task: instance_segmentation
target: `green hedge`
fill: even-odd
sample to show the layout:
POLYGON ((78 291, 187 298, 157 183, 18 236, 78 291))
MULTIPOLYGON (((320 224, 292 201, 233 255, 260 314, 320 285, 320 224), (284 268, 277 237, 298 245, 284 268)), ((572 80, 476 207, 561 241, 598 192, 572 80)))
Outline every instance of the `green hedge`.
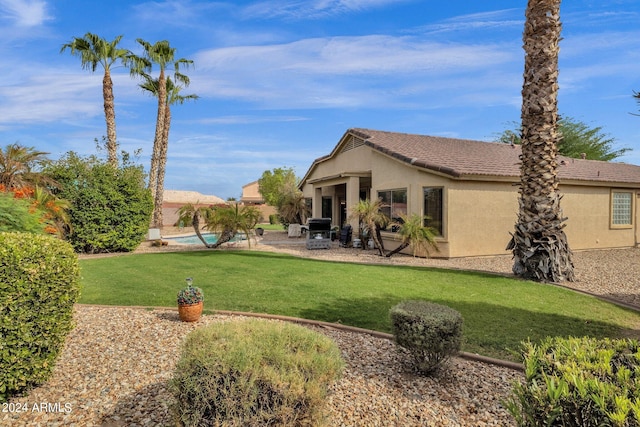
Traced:
POLYGON ((210 325, 197 329, 187 336, 183 345, 182 355, 170 384, 170 388, 176 399, 174 410, 178 425, 192 426, 199 425, 260 426, 271 425, 322 425, 324 400, 329 384, 337 378, 341 372, 343 365, 339 350, 333 341, 323 335, 298 325, 280 322, 251 319, 210 325))
POLYGON ((48 379, 53 369, 55 361, 63 347, 66 336, 73 327, 73 306, 79 295, 79 272, 77 256, 69 244, 50 236, 21 233, 0 233, 0 367, 0 401, 4 402, 11 396, 27 391, 30 387, 40 384, 48 379))
POLYGON ((135 250, 144 239, 149 227, 153 203, 150 191, 146 188, 143 169, 124 159, 122 165, 116 168, 103 160, 93 156, 83 158, 71 151, 57 161, 47 167, 46 172, 62 186, 54 191, 56 196, 69 201, 72 205, 68 211, 70 219, 70 230, 66 238, 73 246, 78 253, 127 252, 135 250))
POLYGON ((640 346, 637 340, 621 340, 586 338, 548 338, 540 344, 525 343, 522 352, 525 369, 525 380, 514 385, 513 394, 506 403, 507 409, 515 418, 518 426, 621 426, 629 427, 640 426, 640 346))
POLYGON ((400 303, 390 309, 390 315, 393 335, 397 344, 410 352, 415 363, 415 368, 422 373, 429 374, 437 371, 453 356, 458 353, 461 347, 463 319, 459 312, 449 307, 421 300, 408 300, 400 303))

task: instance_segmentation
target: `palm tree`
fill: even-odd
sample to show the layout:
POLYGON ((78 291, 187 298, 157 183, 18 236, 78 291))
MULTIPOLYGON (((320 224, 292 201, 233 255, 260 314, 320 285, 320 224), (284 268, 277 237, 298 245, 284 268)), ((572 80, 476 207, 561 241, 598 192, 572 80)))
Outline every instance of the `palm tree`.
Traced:
POLYGON ((234 205, 217 207, 213 208, 212 213, 207 219, 207 229, 218 234, 218 238, 215 244, 207 246, 212 248, 216 248, 225 243, 230 241, 239 231, 244 233, 247 237, 248 243, 250 247, 250 232, 258 222, 260 217, 260 212, 257 208, 250 206, 240 206, 237 202, 234 205))
POLYGON ((197 236, 207 248, 212 246, 206 242, 201 233, 200 219, 207 219, 211 215, 212 211, 210 207, 197 207, 193 204, 189 203, 179 208, 177 212, 179 216, 179 221, 185 224, 191 223, 197 236))
POLYGON ((288 224, 302 224, 306 223, 307 217, 309 212, 304 195, 297 187, 286 193, 283 197, 281 204, 278 208, 278 212, 281 218, 288 224))
POLYGON ((402 222, 396 225, 399 227, 397 234, 401 237, 401 244, 395 249, 387 253, 386 257, 390 257, 395 254, 410 246, 413 246, 413 257, 419 252, 428 256, 431 249, 438 251, 438 247, 435 238, 438 232, 432 227, 425 226, 425 220, 430 218, 421 216, 417 214, 412 214, 411 216, 401 215, 402 222))
POLYGON ((38 151, 33 147, 25 147, 16 143, 8 145, 3 151, 0 147, 0 185, 7 190, 18 189, 26 187, 34 188, 36 184, 42 183, 51 185, 56 183, 36 170, 47 161, 47 155, 49 153, 38 151))
POLYGON ((525 61, 521 119, 522 131, 521 179, 519 193, 519 209, 518 220, 507 249, 513 251, 514 264, 513 271, 515 275, 534 280, 557 282, 564 280, 574 281, 572 256, 565 234, 559 193, 557 176, 558 166, 557 160, 558 124, 557 104, 558 82, 558 57, 561 26, 559 18, 560 0, 528 0, 524 37, 525 61))
MULTIPOLYGON (((154 63, 159 67, 159 75, 157 79, 157 95, 158 103, 156 127, 152 152, 149 176, 149 186, 155 204, 157 198, 156 189, 157 191, 158 173, 163 143, 163 136, 165 132, 165 119, 167 99, 167 94, 166 71, 172 67, 174 71, 174 80, 188 87, 190 80, 186 75, 180 73, 180 66, 188 68, 194 61, 181 58, 176 60, 175 57, 176 48, 172 48, 167 40, 157 42, 153 45, 142 39, 137 39, 137 41, 144 49, 143 57, 136 57, 132 62, 132 69, 135 73, 143 75, 150 71, 154 63)), ((162 225, 154 222, 154 227, 159 227, 162 225)))
POLYGON ((352 207, 350 218, 357 218, 359 223, 374 241, 377 248, 378 248, 380 256, 384 256, 384 248, 381 236, 380 230, 388 225, 390 221, 388 217, 381 211, 384 205, 381 199, 374 200, 373 202, 368 199, 365 200, 360 200, 356 205, 352 207))
POLYGON ((79 56, 81 60, 82 69, 88 69, 92 72, 96 71, 99 64, 104 68, 103 85, 103 96, 105 117, 107 129, 107 140, 108 162, 117 168, 117 145, 115 115, 113 85, 111 77, 111 67, 118 61, 125 64, 131 59, 131 51, 117 47, 118 43, 122 40, 122 35, 116 37, 113 41, 109 42, 97 35, 87 32, 82 38, 78 37, 74 37, 71 42, 63 45, 61 49, 61 53, 68 49, 70 50, 72 55, 79 56))
MULTIPOLYGON (((164 186, 164 181, 169 139, 169 134, 171 123, 171 106, 177 103, 182 104, 188 100, 194 100, 199 98, 196 94, 185 95, 181 95, 180 92, 184 87, 174 84, 170 77, 166 77, 166 98, 162 142, 158 156, 158 163, 156 179, 155 183, 149 181, 149 186, 155 188, 154 208, 152 216, 152 223, 157 227, 163 224, 162 209, 162 205, 164 186)), ((141 88, 157 97, 159 96, 158 83, 158 79, 154 79, 145 73, 143 73, 144 82, 140 84, 141 88)))

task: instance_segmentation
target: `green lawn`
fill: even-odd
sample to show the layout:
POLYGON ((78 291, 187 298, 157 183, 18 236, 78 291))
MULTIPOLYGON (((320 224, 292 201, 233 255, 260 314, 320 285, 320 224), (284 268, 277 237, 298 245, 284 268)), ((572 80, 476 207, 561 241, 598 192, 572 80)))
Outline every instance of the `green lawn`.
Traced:
POLYGON ((265 229, 263 230, 278 231, 285 231, 285 227, 281 224, 271 224, 267 223, 265 224, 257 224, 255 228, 259 227, 265 229))
POLYGON ((245 251, 197 251, 193 252, 131 255, 81 260, 82 282, 81 303, 111 305, 176 306, 175 296, 187 277, 193 277, 195 285, 203 289, 205 296, 205 310, 229 310, 277 314, 346 324, 390 333, 389 308, 404 299, 424 299, 449 306, 462 313, 464 320, 464 350, 494 357, 517 360, 510 351, 518 348, 521 341, 529 339, 536 341, 546 336, 640 337, 640 314, 593 298, 553 286, 485 274, 425 268, 351 264, 302 259, 280 254, 245 251))

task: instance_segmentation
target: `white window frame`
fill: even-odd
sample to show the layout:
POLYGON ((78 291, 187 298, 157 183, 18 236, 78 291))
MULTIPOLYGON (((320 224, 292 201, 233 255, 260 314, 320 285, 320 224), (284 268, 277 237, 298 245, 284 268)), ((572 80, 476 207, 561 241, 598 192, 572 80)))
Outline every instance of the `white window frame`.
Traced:
POLYGON ((614 229, 621 229, 632 228, 634 224, 635 200, 635 192, 632 190, 616 189, 612 189, 610 195, 610 227, 614 229), (627 221, 627 217, 629 222, 620 222, 623 221, 627 221), (619 197, 623 195, 625 197, 619 197))

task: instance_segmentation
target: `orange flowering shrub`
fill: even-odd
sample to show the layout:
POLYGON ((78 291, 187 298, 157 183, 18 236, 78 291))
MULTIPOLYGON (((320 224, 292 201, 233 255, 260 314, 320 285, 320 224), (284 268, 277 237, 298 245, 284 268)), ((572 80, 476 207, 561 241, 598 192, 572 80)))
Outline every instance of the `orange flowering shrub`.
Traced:
POLYGON ((54 226, 55 222, 54 214, 59 213, 61 209, 57 206, 53 200, 46 202, 45 206, 40 206, 40 203, 34 199, 35 195, 35 189, 30 187, 14 188, 7 189, 6 185, 0 183, 0 192, 7 193, 13 193, 13 198, 23 200, 32 199, 28 210, 29 214, 42 214, 38 221, 41 223, 46 224, 44 231, 49 234, 55 235, 59 235, 59 229, 54 226))

